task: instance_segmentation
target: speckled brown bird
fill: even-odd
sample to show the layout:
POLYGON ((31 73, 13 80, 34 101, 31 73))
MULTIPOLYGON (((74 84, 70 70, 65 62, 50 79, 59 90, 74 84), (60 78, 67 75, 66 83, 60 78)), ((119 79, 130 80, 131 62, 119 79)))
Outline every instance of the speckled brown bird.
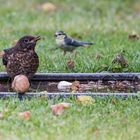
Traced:
POLYGON ((28 35, 23 37, 18 40, 14 47, 7 49, 4 50, 3 59, 3 64, 5 65, 8 75, 12 78, 13 78, 17 75, 21 74, 25 75, 29 78, 31 78, 36 72, 39 66, 39 59, 37 53, 35 52, 35 48, 37 41, 41 39, 40 36, 32 36, 28 35))

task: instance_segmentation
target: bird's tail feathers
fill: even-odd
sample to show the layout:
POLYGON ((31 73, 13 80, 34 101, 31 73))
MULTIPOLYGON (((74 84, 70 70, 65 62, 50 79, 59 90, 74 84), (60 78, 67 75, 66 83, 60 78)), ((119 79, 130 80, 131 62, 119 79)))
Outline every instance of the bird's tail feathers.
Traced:
POLYGON ((87 46, 97 44, 94 42, 82 42, 80 43, 84 46, 87 46))

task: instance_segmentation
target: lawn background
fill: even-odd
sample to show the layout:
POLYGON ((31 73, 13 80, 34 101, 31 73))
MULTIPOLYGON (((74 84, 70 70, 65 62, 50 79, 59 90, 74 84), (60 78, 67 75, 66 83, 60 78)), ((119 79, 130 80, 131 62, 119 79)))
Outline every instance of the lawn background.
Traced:
MULTIPOLYGON (((51 1, 56 7, 56 11, 45 11, 40 8, 40 5, 46 2, 45 0, 33 0, 29 1, 25 0, 24 1, 12 0, 0 0, 0 25, 1 29, 0 42, 0 50, 11 47, 14 41, 25 35, 29 34, 34 35, 42 35, 45 39, 39 42, 36 50, 40 58, 40 63, 39 72, 101 72, 105 71, 116 72, 139 72, 140 66, 140 40, 136 41, 128 40, 128 35, 134 33, 135 31, 138 35, 140 31, 139 24, 140 26, 140 3, 136 0, 124 0, 123 2, 120 0, 112 1, 114 0, 89 0, 85 1, 79 0, 74 1, 70 0, 55 0, 51 1), (96 45, 94 45, 89 48, 79 48, 77 51, 77 56, 75 59, 73 55, 62 56, 63 52, 60 50, 54 50, 53 48, 57 47, 55 42, 54 33, 59 30, 63 30, 64 31, 73 37, 85 41, 89 41, 96 42, 96 45), (121 52, 124 51, 124 55, 128 61, 129 66, 125 68, 120 67, 116 64, 112 64, 112 60, 116 54, 121 52), (75 61, 75 70, 70 70, 66 68, 67 61, 72 57, 75 61), (101 59, 97 60, 98 56, 101 56, 101 59)), ((0 70, 4 71, 5 69, 1 65, 0 70)))
MULTIPOLYGON (((51 1, 56 7, 56 11, 45 12, 39 7, 47 0, 25 0, 21 1, 17 0, 0 0, 0 50, 11 47, 14 42, 21 37, 28 34, 36 35, 40 35, 45 38, 37 44, 36 50, 40 58, 40 63, 39 72, 107 72, 105 71, 114 72, 140 72, 140 40, 129 40, 128 35, 133 33, 140 34, 140 2, 137 0, 84 0, 55 0, 51 1), (62 50, 53 50, 56 46, 54 38, 54 33, 59 30, 63 30, 67 33, 75 38, 86 41, 93 41, 97 43, 89 48, 79 48, 77 51, 77 56, 74 58, 73 54, 68 54, 64 57, 62 50), (116 54, 123 51, 124 55, 128 61, 129 67, 121 67, 117 64, 112 64, 112 60, 116 54), (72 70, 68 69, 66 65, 70 58, 75 61, 76 67, 72 70), (102 58, 98 60, 98 56, 102 58)), ((130 98, 126 100, 110 98, 97 98, 95 103, 88 106, 79 105, 75 99, 67 99, 63 101, 72 102, 72 107, 65 113, 61 116, 57 117, 52 114, 50 107, 51 105, 62 101, 57 99, 48 101, 43 98, 39 99, 27 100, 21 102, 17 99, 0 100, 0 111, 3 112, 7 110, 3 119, 0 119, 0 139, 15 140, 21 139, 32 140, 39 140, 43 139, 54 140, 61 140, 65 139, 70 140, 78 140, 76 139, 87 140, 95 139, 104 140, 138 140, 140 137, 140 124, 139 120, 140 112, 140 104, 139 100, 130 98), (20 120, 18 117, 18 113, 27 110, 31 110, 31 119, 28 121, 20 120)), ((6 71, 1 60, 0 71, 6 71)))

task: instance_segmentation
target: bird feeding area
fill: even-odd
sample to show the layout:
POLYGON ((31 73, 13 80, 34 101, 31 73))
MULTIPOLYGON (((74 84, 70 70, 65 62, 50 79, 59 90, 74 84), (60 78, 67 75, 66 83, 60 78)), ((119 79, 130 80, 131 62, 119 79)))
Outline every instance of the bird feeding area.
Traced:
MULTIPOLYGON (((19 99, 46 96, 44 97, 51 98, 58 97, 62 98, 85 95, 94 97, 99 96, 104 97, 108 96, 123 97, 138 97, 138 96, 140 89, 140 73, 39 73, 35 74, 33 78, 29 81, 31 85, 29 85, 25 83, 24 87, 28 87, 30 88, 26 89, 27 92, 21 94, 16 90, 17 92, 13 91, 13 83, 11 83, 11 79, 9 77, 6 72, 1 72, 0 75, 0 98, 14 97, 18 97, 21 98, 19 99)), ((17 82, 20 84, 20 81, 17 82)))

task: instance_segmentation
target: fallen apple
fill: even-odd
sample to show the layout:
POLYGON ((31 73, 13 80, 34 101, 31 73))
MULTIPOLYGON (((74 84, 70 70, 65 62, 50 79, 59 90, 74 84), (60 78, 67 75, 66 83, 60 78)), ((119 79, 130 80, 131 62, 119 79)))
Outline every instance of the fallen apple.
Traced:
POLYGON ((30 118, 30 111, 26 111, 24 112, 20 112, 18 115, 18 116, 20 119, 24 119, 28 121, 30 118))
POLYGON ((53 105, 51 107, 53 114, 57 115, 61 115, 64 111, 66 109, 70 108, 71 104, 69 103, 63 102, 65 103, 61 103, 53 105))
POLYGON ((19 75, 15 76, 15 77, 12 83, 12 87, 16 92, 23 93, 27 91, 28 91, 28 90, 30 86, 30 84, 28 78, 24 75, 19 75))

